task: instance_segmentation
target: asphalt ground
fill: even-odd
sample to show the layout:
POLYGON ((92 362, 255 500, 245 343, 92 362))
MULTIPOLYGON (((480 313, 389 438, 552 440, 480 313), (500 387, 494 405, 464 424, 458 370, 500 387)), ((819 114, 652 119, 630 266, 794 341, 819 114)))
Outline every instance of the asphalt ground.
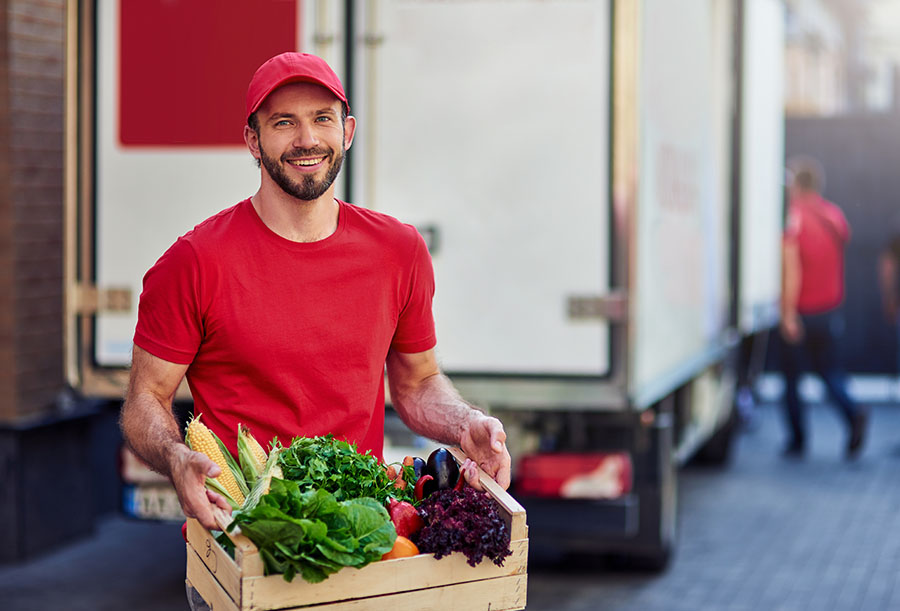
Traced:
MULTIPOLYGON (((603 558, 532 555, 529 566, 528 609, 534 611, 652 610, 900 610, 900 404, 873 405, 869 440, 863 456, 855 464, 843 461, 843 429, 836 412, 826 405, 812 406, 810 447, 804 460, 786 460, 779 456, 784 434, 778 405, 762 405, 739 438, 732 463, 722 470, 689 465, 679 475, 679 546, 668 570, 661 574, 639 573, 603 558)), ((98 524, 95 535, 23 564, 0 566, 0 609, 7 611, 38 611, 62 609, 73 611, 155 611, 187 609, 183 588, 185 549, 179 525, 136 521, 111 515, 98 524)))

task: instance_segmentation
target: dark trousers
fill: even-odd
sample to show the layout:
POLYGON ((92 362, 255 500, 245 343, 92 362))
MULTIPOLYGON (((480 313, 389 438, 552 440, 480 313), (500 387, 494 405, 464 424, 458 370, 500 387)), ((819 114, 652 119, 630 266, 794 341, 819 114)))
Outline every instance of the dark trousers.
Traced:
POLYGON ((784 402, 789 428, 792 435, 792 443, 802 445, 806 442, 806 425, 804 409, 798 393, 798 382, 805 363, 809 363, 825 384, 833 401, 841 412, 849 430, 859 409, 846 392, 846 376, 840 364, 838 341, 843 331, 843 319, 838 312, 828 312, 821 314, 801 316, 804 329, 804 339, 798 344, 790 344, 782 340, 782 364, 785 383, 785 398, 784 402))

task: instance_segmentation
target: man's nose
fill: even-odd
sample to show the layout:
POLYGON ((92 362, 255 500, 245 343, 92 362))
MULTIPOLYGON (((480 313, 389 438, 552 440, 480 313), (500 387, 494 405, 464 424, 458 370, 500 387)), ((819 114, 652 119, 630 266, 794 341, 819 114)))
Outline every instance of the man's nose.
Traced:
POLYGON ((295 131, 294 137, 292 145, 296 148, 301 148, 306 149, 315 147, 318 143, 318 139, 312 125, 305 122, 300 122, 295 131))

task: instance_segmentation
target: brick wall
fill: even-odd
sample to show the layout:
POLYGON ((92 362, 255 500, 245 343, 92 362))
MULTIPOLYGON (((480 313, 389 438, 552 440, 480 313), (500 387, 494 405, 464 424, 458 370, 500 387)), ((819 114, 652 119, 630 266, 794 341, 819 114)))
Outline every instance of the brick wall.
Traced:
POLYGON ((0 421, 14 421, 48 411, 64 384, 62 332, 63 284, 63 156, 65 0, 0 0, 0 172, 0 421))

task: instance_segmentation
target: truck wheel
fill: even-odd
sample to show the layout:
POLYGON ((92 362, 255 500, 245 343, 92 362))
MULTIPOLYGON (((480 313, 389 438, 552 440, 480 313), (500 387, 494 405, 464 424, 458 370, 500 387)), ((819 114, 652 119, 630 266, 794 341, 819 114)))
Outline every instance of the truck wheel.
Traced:
POLYGON ((738 426, 737 409, 732 409, 726 421, 710 438, 698 451, 695 456, 695 462, 699 464, 722 467, 727 465, 731 459, 735 435, 738 426))

